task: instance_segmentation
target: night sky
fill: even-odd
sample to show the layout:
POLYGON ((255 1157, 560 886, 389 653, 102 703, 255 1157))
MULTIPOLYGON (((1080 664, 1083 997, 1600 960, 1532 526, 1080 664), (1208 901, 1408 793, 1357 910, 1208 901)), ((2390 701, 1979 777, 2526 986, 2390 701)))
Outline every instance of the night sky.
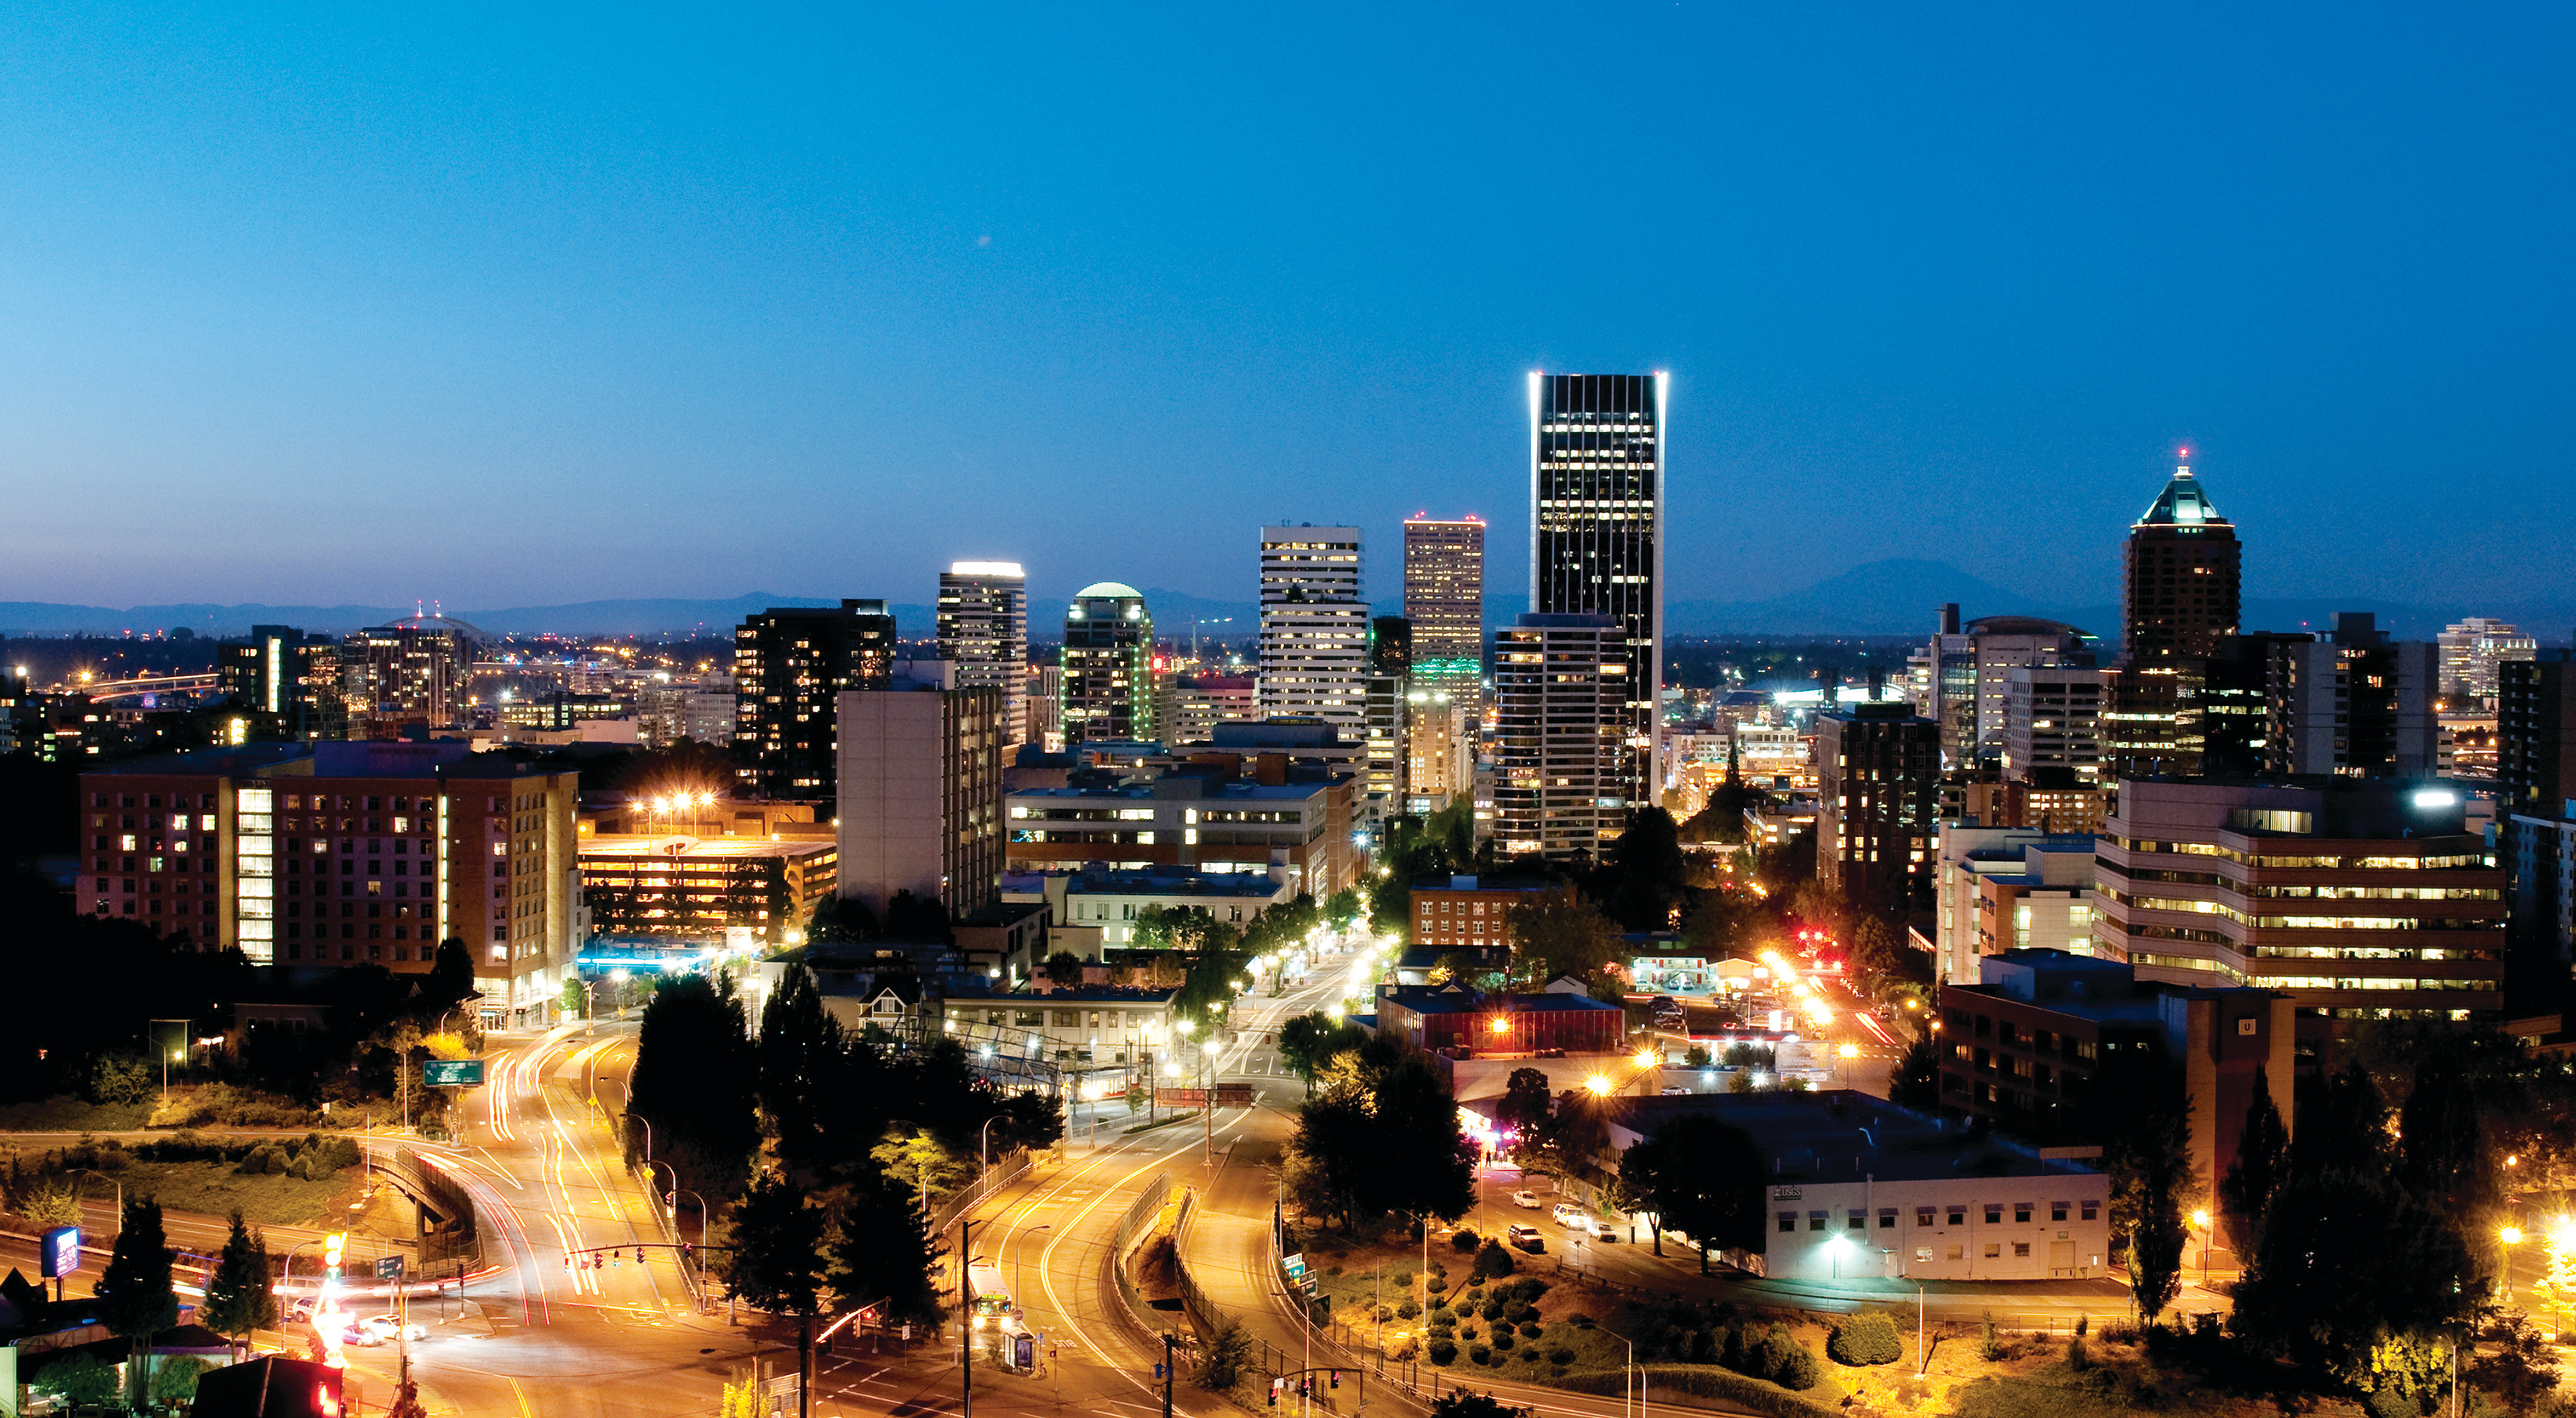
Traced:
POLYGON ((1525 371, 1671 371, 1671 597, 1761 598, 1884 556, 1940 559, 2055 603, 2110 599, 2118 542, 2183 445, 2247 540, 2248 595, 2531 595, 2564 587, 2576 550, 2570 424, 2571 15, 2567 6, 1744 6, 906 6, 877 9, 32 5, 0 20, 0 600, 506 604, 764 591, 924 600, 951 558, 1017 558, 1046 596, 1101 578, 1247 600, 1263 521, 1360 522, 1371 535, 1370 592, 1393 599, 1401 517, 1479 511, 1494 521, 1495 591, 1518 591, 1526 537, 1525 371))

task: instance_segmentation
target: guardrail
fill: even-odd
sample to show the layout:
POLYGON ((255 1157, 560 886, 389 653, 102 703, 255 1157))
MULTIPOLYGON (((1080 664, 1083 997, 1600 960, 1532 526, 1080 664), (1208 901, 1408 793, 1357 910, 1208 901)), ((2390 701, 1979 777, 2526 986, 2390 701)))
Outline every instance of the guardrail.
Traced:
POLYGON ((363 1146, 362 1156, 367 1167, 391 1179, 396 1188, 406 1193, 424 1212, 441 1218, 441 1224, 434 1229, 425 1227, 418 1243, 418 1262, 424 1271, 434 1263, 444 1270, 452 1262, 458 1275, 474 1269, 480 1258, 480 1228, 471 1197, 449 1176, 421 1165, 412 1149, 363 1146))
POLYGON ((1186 1259, 1191 1231, 1195 1218, 1195 1194, 1184 1192, 1175 1223, 1173 1247, 1174 1270, 1184 1310, 1203 1341, 1213 1338, 1224 1323, 1223 1313, 1202 1291, 1189 1269, 1186 1259))
POLYGON ((1136 1243, 1139 1231, 1156 1219, 1167 1204, 1172 1183, 1168 1174, 1159 1174, 1120 1217, 1113 1235, 1110 1270, 1127 1311, 1148 1334, 1160 1334, 1169 1328, 1163 1316, 1144 1299, 1132 1275, 1129 1251, 1136 1243))
POLYGON ((940 1235, 965 1212, 1026 1173, 1032 1164, 1032 1155, 1024 1148, 1014 1148, 1002 1155, 986 1173, 966 1189, 953 1195, 934 1212, 927 1229, 932 1236, 940 1235))

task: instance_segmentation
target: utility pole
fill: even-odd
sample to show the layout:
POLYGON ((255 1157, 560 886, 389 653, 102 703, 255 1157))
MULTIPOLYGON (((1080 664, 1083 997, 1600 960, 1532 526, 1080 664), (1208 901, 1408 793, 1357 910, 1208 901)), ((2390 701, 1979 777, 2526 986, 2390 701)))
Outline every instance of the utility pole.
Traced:
POLYGON ((972 1223, 961 1214, 959 1225, 960 1240, 957 1252, 960 1283, 959 1289, 963 1301, 961 1319, 961 1418, 972 1418, 971 1355, 974 1319, 973 1298, 969 1281, 969 1240, 972 1223))
POLYGON ((1163 1369, 1162 1418, 1171 1418, 1174 1375, 1176 1361, 1174 1333, 1167 1332, 1162 1336, 1166 1357, 1163 1369))
POLYGON ((1918 1377, 1923 1377, 1928 1367, 1928 1352, 1925 1348, 1925 1290, 1923 1284, 1918 1280, 1918 1377))

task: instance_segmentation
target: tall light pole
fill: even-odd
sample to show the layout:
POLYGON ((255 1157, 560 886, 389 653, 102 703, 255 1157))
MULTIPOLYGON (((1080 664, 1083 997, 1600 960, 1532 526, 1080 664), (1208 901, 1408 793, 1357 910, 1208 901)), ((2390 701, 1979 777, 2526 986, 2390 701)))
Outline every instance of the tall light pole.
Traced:
POLYGON ((2191 1224, 2203 1232, 2203 1259, 2201 1283, 2204 1290, 2208 1288, 2212 1220, 2211 1213, 2205 1209, 2197 1209, 2191 1213, 2191 1224))
POLYGON ((122 1185, 120 1180, 93 1169, 83 1168, 67 1169, 66 1175, 81 1174, 97 1176, 110 1181, 116 1192, 116 1228, 113 1234, 121 1236, 122 1226, 122 1185))
POLYGON ((2512 1261, 2512 1248, 2524 1239, 2523 1233, 2518 1226, 2507 1225, 2498 1233, 2502 1244, 2503 1265, 2502 1270, 2502 1302, 2510 1303, 2512 1291, 2511 1265, 2512 1261))

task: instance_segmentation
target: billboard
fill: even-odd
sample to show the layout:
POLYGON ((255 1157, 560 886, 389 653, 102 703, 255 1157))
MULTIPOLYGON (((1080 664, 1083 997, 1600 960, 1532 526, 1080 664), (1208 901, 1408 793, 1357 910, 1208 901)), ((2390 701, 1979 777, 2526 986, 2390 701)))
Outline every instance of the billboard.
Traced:
POLYGON ((40 1239, 41 1275, 46 1278, 56 1278, 70 1275, 79 1270, 81 1235, 78 1226, 62 1226, 45 1230, 40 1239))

